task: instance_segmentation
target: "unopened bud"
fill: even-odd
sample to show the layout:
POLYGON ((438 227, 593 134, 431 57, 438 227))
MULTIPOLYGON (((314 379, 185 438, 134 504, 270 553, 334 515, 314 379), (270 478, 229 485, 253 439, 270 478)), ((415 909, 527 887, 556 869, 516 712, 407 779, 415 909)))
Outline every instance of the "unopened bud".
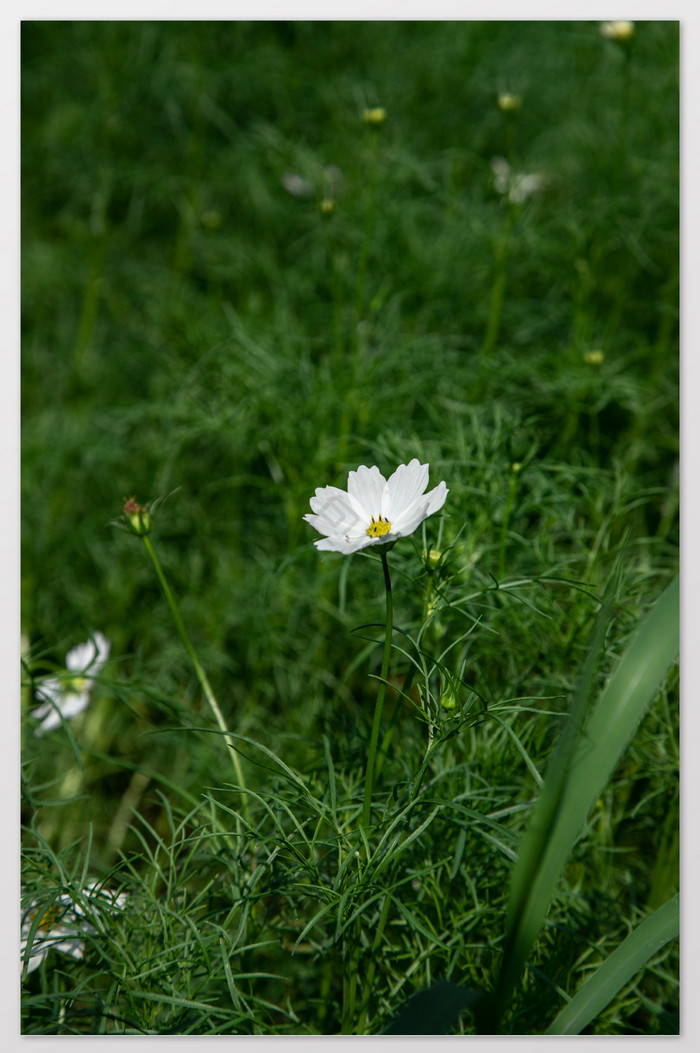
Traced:
POLYGON ((439 566, 442 555, 442 553, 439 549, 433 548, 429 550, 427 558, 427 564, 430 570, 435 570, 439 566))
POLYGON ((366 124, 378 126, 385 122, 387 114, 385 108, 380 107, 364 109, 363 119, 366 124))
POLYGON ((443 693, 440 699, 440 704, 443 710, 447 712, 453 711, 457 705, 457 701, 454 692, 448 690, 443 693))
POLYGON ((522 100, 519 95, 510 93, 501 93, 498 97, 498 105, 502 112, 507 113, 514 112, 520 109, 522 105, 522 100))
POLYGON ((625 20, 616 20, 601 23, 600 28, 601 35, 608 39, 625 42, 631 39, 635 32, 634 22, 625 20))
POLYGON ((146 507, 138 504, 134 497, 125 500, 123 508, 123 512, 129 523, 131 529, 133 533, 140 537, 146 536, 151 531, 151 523, 150 516, 146 507))

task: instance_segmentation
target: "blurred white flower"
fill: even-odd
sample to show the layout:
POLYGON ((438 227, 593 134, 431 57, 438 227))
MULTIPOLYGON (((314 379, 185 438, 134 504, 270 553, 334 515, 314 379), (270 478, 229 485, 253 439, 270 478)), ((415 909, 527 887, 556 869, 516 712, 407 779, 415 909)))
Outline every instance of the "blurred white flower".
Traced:
POLYGON ((369 468, 363 465, 348 474, 347 492, 331 486, 316 489, 315 496, 310 499, 312 512, 302 517, 324 537, 313 542, 319 550, 332 551, 350 554, 372 545, 388 543, 412 534, 422 521, 443 507, 448 491, 444 480, 426 494, 430 467, 414 459, 407 465, 402 463, 387 481, 376 466, 369 468))
MULTIPOLYGON (((22 910, 21 931, 21 961, 24 969, 27 952, 26 968, 27 974, 38 968, 50 950, 54 949, 74 958, 82 959, 84 952, 84 935, 98 931, 88 920, 85 909, 69 895, 61 894, 53 904, 47 906, 35 898, 30 900, 22 910), (32 930, 34 934, 28 947, 32 930)), ((123 909, 126 898, 125 894, 116 894, 109 890, 99 888, 94 881, 85 887, 82 894, 90 902, 92 920, 98 921, 100 914, 116 912, 123 909)))
POLYGON ((83 711, 88 705, 94 678, 98 676, 108 658, 110 650, 110 643, 102 633, 96 632, 90 641, 81 644, 70 650, 66 656, 66 668, 69 675, 45 678, 37 688, 36 695, 43 700, 43 704, 33 710, 31 715, 41 722, 34 734, 40 735, 59 726, 63 720, 71 719, 83 711))
POLYGON ((343 173, 337 165, 328 165, 323 167, 318 167, 313 170, 313 181, 309 178, 305 178, 296 172, 288 171, 283 174, 281 181, 283 188, 292 196, 302 198, 311 198, 314 194, 333 199, 338 196, 342 189, 343 181, 343 173))
POLYGON ((293 196, 298 197, 310 197, 313 192, 313 187, 311 183, 296 173, 292 172, 286 172, 282 177, 282 185, 287 192, 293 196))
POLYGON ((514 173, 509 163, 505 158, 498 156, 491 159, 491 167, 494 174, 494 187, 499 194, 506 196, 512 204, 521 204, 528 198, 542 191, 546 188, 548 181, 546 175, 539 173, 514 173))

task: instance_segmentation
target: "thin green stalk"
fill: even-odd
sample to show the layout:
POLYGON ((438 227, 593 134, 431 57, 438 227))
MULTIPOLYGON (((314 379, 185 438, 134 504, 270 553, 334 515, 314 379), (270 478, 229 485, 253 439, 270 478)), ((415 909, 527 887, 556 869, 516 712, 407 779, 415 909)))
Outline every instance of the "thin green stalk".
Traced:
POLYGON ((379 774, 388 755, 388 751, 394 728, 396 724, 401 710, 405 702, 405 697, 410 691, 415 672, 415 668, 411 666, 402 685, 400 690, 397 695, 393 710, 387 724, 386 730, 382 738, 382 742, 379 748, 375 766, 375 774, 379 774))
POLYGON ((362 825, 366 830, 371 824, 371 806, 376 756, 388 673, 392 638, 393 605, 391 584, 386 551, 381 547, 380 552, 384 574, 386 594, 386 625, 384 651, 380 677, 380 682, 375 709, 366 770, 364 806, 362 817, 362 825))
POLYGON ((343 1008, 341 1024, 341 1035, 353 1034, 353 1021, 355 1010, 357 983, 361 951, 360 936, 360 920, 355 925, 355 941, 352 945, 352 949, 349 951, 350 939, 345 940, 345 962, 343 984, 343 1008))
POLYGON ((499 579, 503 579, 505 575, 506 554, 509 526, 516 493, 517 483, 517 477, 521 467, 520 464, 512 464, 511 470, 507 500, 502 523, 499 550, 499 579))
POLYGON ((375 931, 375 936, 372 946, 371 953, 364 984, 365 991, 361 1006, 356 1030, 356 1034, 360 1035, 364 1034, 365 1021, 370 997, 372 992, 377 961, 377 953, 387 921, 392 898, 387 894, 384 899, 380 918, 375 931))
POLYGON ((204 670, 200 663, 186 630, 176 603, 148 535, 143 535, 142 539, 151 560, 177 629, 178 633, 195 670, 196 675, 206 699, 223 734, 224 739, 230 751, 236 773, 239 786, 245 790, 245 784, 241 767, 234 743, 204 670))
MULTIPOLYGON (((388 731, 384 738, 381 753, 377 755, 391 648, 393 613, 393 599, 386 551, 383 547, 380 552, 384 574, 386 597, 386 619, 384 651, 367 762, 364 805, 362 819, 362 827, 368 830, 371 820, 371 802, 374 777, 378 764, 388 747, 388 731)), ((343 987, 343 1007, 341 1027, 341 1034, 361 1034, 367 1009, 368 993, 362 999, 359 1026, 354 1026, 355 1009, 357 997, 357 986, 362 949, 361 940, 361 922, 359 918, 354 925, 355 942, 346 957, 343 987)), ((383 910, 379 933, 383 931, 387 912, 383 910)), ((374 967, 370 964, 373 976, 374 967)))
POLYGON ((334 363, 339 376, 343 368, 345 353, 343 327, 343 305, 340 276, 340 263, 331 232, 332 214, 322 214, 322 219, 328 271, 331 277, 333 316, 334 346, 334 363))
POLYGON ((361 348, 362 342, 359 325, 362 320, 365 307, 367 275, 369 255, 374 229, 376 212, 379 163, 379 136, 376 128, 372 128, 372 153, 370 165, 369 186, 369 199, 366 207, 363 237, 357 275, 355 294, 355 320, 357 340, 356 353, 361 348))
POLYGON ((504 218, 502 230, 495 251, 495 273, 492 291, 489 315, 484 340, 481 351, 481 361, 482 367, 485 359, 489 358, 496 344, 501 322, 502 306, 506 280, 507 265, 511 246, 510 236, 513 223, 513 209, 508 207, 504 218))

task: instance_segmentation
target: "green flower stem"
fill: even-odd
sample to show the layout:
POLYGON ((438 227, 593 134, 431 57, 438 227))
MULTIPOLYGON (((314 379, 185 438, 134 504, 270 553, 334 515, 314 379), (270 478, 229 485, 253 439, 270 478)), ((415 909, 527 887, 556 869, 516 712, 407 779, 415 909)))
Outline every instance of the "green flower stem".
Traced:
POLYGON ((383 765, 388 755, 389 747, 395 726, 399 717, 400 711, 405 704, 405 700, 410 691, 415 673, 415 668, 412 664, 401 688, 397 695, 396 701, 379 748, 375 765, 375 775, 379 775, 383 765))
POLYGON ((500 329, 503 299, 506 281, 507 265, 511 247, 511 233, 514 217, 514 211, 511 207, 507 207, 500 236, 497 241, 495 249, 495 274, 492 290, 490 308, 485 337, 481 352, 481 366, 485 359, 489 358, 495 347, 500 329))
POLYGON ((380 677, 380 682, 375 709, 366 770, 364 806, 362 817, 362 826, 366 829, 371 825, 371 806, 376 757, 389 665, 392 637, 392 629, 393 607, 391 583, 387 558, 385 549, 381 547, 380 552, 384 574, 386 594, 386 625, 384 651, 380 677))
POLYGON ((180 637, 194 668, 196 675, 206 699, 223 734, 224 739, 230 750, 239 786, 245 790, 245 784, 241 767, 234 743, 204 670, 200 663, 186 630, 176 603, 148 535, 143 535, 142 539, 151 560, 180 637))

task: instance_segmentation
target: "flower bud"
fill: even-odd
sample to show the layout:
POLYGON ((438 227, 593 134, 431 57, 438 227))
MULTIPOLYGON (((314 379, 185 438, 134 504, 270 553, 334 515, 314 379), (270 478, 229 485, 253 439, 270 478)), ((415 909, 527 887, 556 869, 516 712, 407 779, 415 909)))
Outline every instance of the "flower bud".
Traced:
POLYGON ((600 23, 600 34, 607 39, 615 40, 621 42, 625 42, 630 40, 634 34, 635 29, 634 22, 625 20, 617 20, 600 23))
POLYGON ((457 701, 454 692, 449 689, 443 693, 440 699, 440 705, 445 712, 452 712, 457 707, 457 701))
POLYGON ((500 93, 498 97, 498 105, 502 112, 507 113, 515 112, 521 108, 522 104, 522 100, 519 95, 510 93, 500 93))
POLYGON ((138 536, 143 537, 150 533, 151 527, 151 521, 146 507, 138 504, 134 497, 125 500, 123 508, 123 512, 129 523, 132 532, 138 536))
POLYGON ((380 107, 379 107, 365 109, 363 116, 363 121, 367 124, 375 126, 380 126, 385 122, 387 114, 385 108, 380 107))
POLYGON ((597 349, 584 352, 583 357, 585 362, 590 365, 599 366, 604 362, 604 351, 597 349))

